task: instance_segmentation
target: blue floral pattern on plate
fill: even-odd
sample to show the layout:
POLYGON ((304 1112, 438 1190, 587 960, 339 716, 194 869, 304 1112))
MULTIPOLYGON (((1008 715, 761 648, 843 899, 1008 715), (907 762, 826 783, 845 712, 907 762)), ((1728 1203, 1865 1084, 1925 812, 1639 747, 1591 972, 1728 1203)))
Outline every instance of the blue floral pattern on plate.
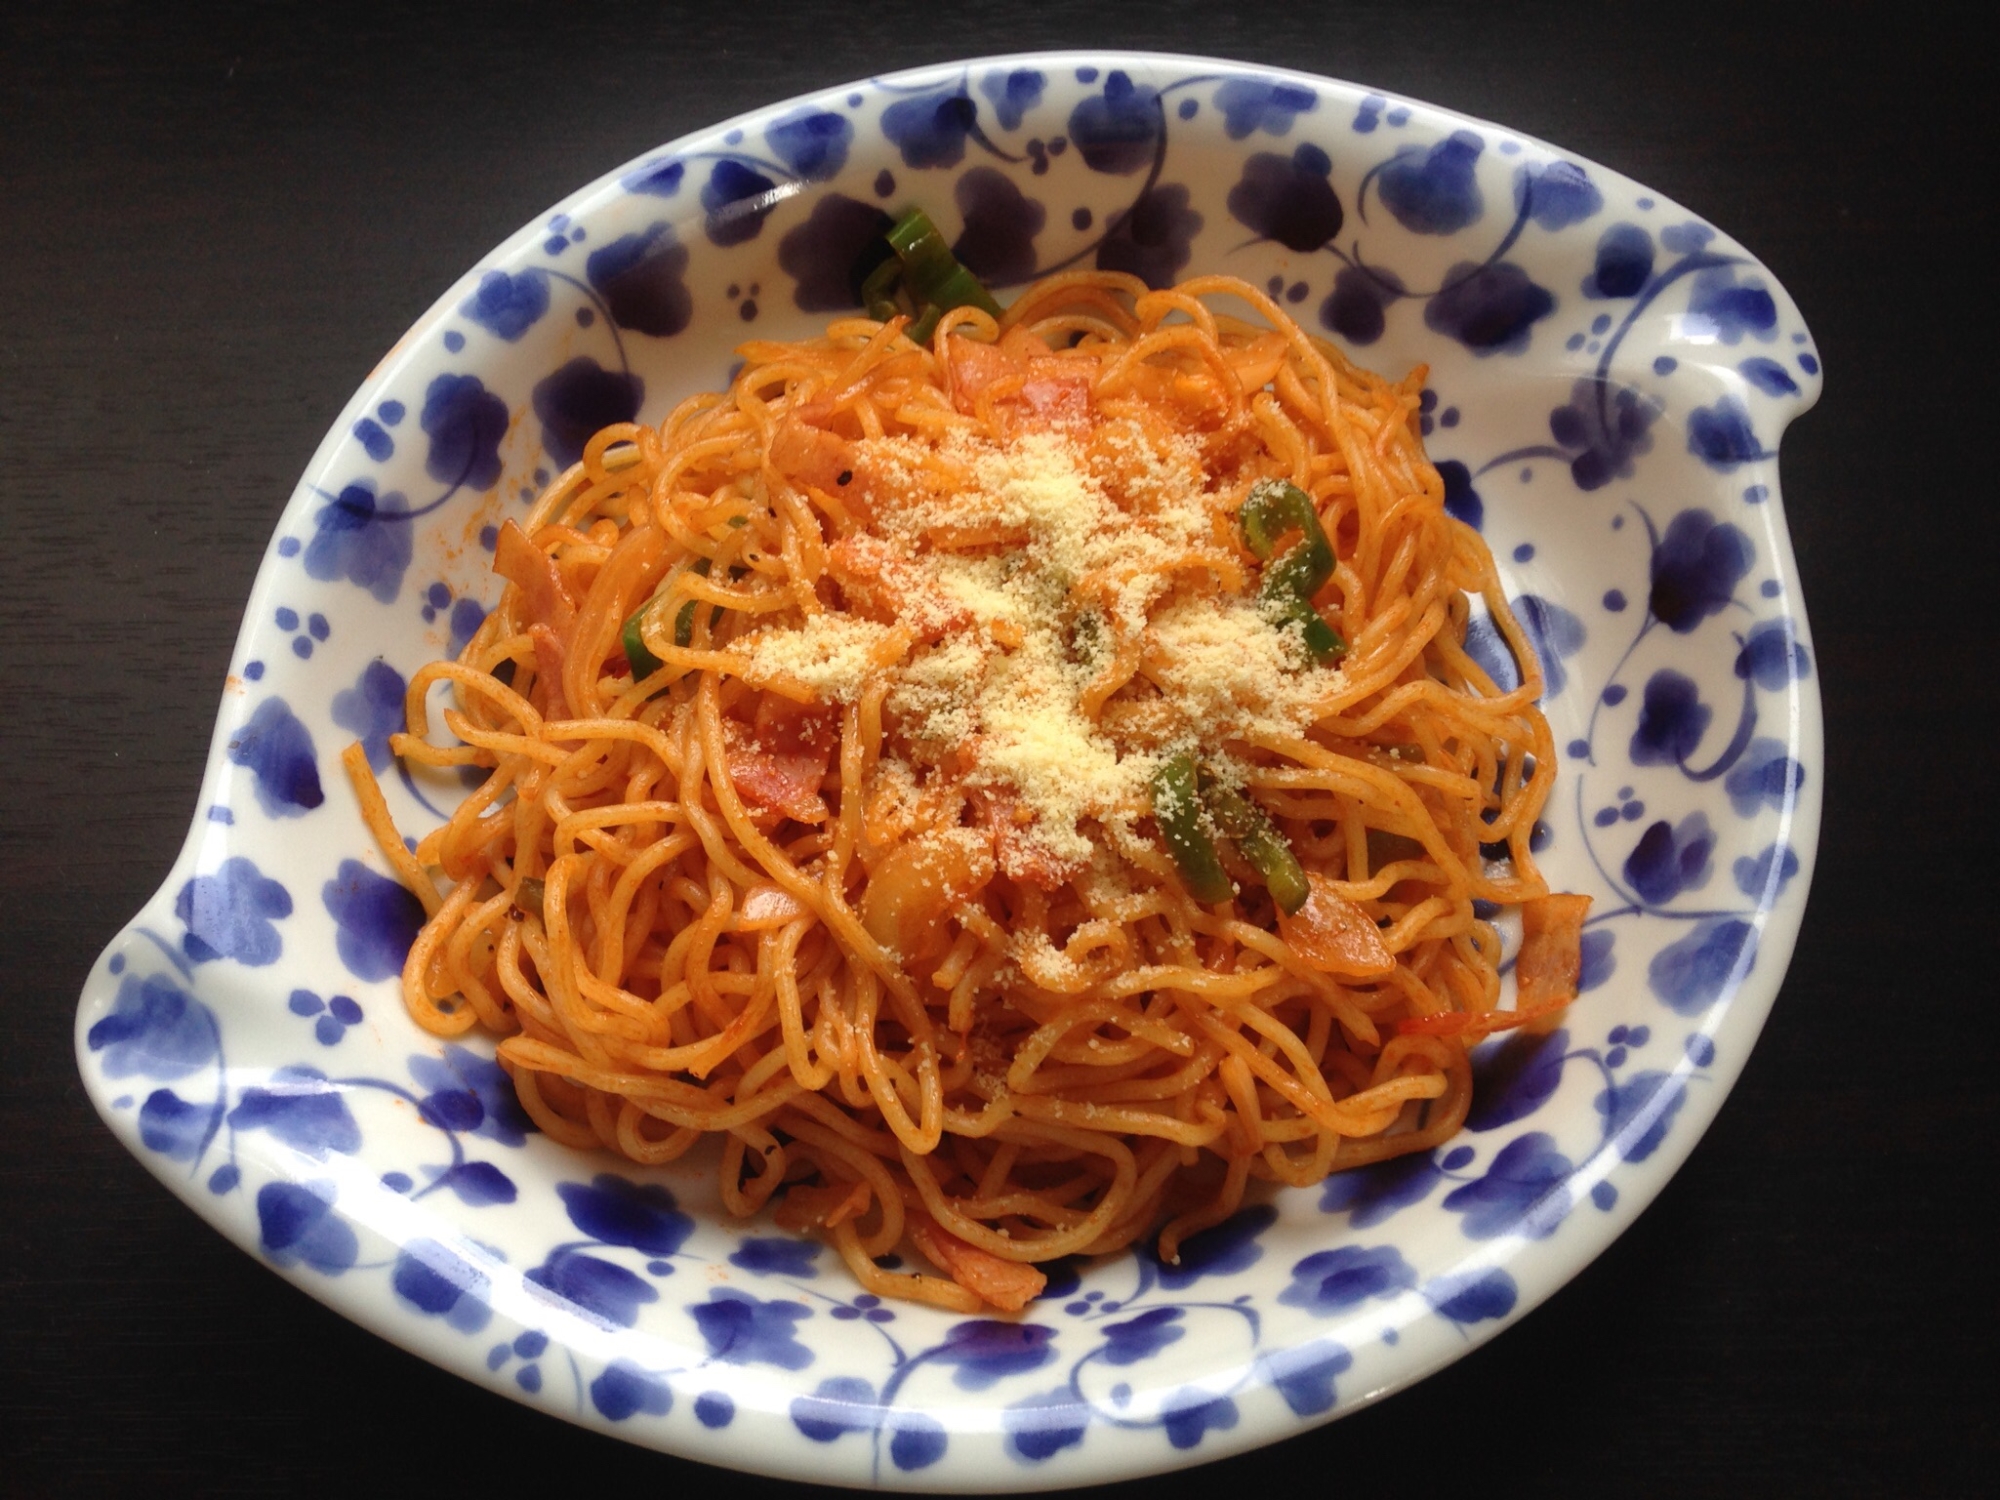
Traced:
MULTIPOLYGON (((191 836, 166 884, 99 960, 78 1009, 78 1060, 98 1110, 138 1157, 233 1240, 345 1314, 444 1366, 559 1416, 708 1461, 860 1486, 1038 1488, 1126 1477, 1280 1438, 1434 1369, 1547 1297, 1630 1222, 1694 1145, 1754 1043, 1794 942, 1816 845, 1822 753, 1814 657, 1782 519, 1776 455, 1782 429, 1818 396, 1819 357, 1789 297, 1747 252, 1685 210, 1612 173, 1492 125, 1337 82, 1210 60, 1128 54, 1045 54, 924 69, 781 104, 651 153, 585 188, 496 249, 422 318, 341 414, 284 512, 249 603, 191 836), (430 826, 463 785, 396 766, 386 751, 410 672, 467 640, 497 592, 487 566, 497 532, 597 429, 721 383, 742 337, 802 335, 853 304, 892 212, 923 203, 969 262, 1001 289, 1064 267, 1099 265, 1163 284, 1198 271, 1241 275, 1377 368, 1430 367, 1421 418, 1455 515, 1484 531, 1545 664, 1564 777, 1540 835, 1553 884, 1593 895, 1581 999, 1558 1032, 1490 1041, 1474 1055, 1480 1090, 1464 1134, 1437 1150, 1261 1199, 1163 1264, 1147 1253, 1054 1266, 1047 1293, 1018 1319, 962 1319, 861 1294, 821 1245, 721 1214, 704 1161, 652 1171, 559 1149, 533 1130, 483 1041, 438 1042, 407 1022, 396 979, 421 913, 370 845, 336 756, 359 739, 407 830, 430 826)), ((1500 681, 1517 673, 1495 630, 1476 617, 1467 644, 1500 681)))

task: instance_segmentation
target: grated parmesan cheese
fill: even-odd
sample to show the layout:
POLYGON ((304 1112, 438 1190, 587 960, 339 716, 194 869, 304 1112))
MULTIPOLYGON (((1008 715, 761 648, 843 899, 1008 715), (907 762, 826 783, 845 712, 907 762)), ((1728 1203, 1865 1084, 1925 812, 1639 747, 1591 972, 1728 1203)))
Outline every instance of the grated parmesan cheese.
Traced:
POLYGON ((1313 665, 1296 628, 1275 625, 1253 599, 1183 601, 1162 612, 1150 626, 1145 670, 1193 731, 1204 738, 1241 739, 1255 734, 1294 735, 1313 720, 1315 705, 1336 681, 1336 672, 1313 665))
POLYGON ((886 707, 914 765, 944 766, 1017 820, 1015 834, 1046 860, 1079 872, 1099 846, 1088 825, 1118 829, 1151 807, 1151 779, 1171 741, 1226 759, 1226 741, 1303 729, 1339 674, 1312 665, 1294 628, 1269 620, 1251 595, 1217 595, 1209 581, 1184 571, 1190 551, 1217 548, 1229 514, 1193 439, 1126 419, 1111 419, 1080 440, 1058 432, 1029 433, 1005 445, 960 429, 935 446, 904 436, 857 442, 855 461, 869 473, 875 510, 869 526, 904 595, 899 618, 923 642, 893 662, 892 627, 832 611, 792 627, 767 627, 744 640, 753 675, 786 675, 837 701, 853 702, 871 672, 891 671, 886 707), (1140 645, 1140 675, 1098 719, 1082 712, 1081 697, 1111 658, 1116 636, 1140 645))
POLYGON ((860 618, 823 611, 796 627, 765 629, 740 643, 750 659, 752 677, 791 676, 824 696, 843 703, 855 701, 867 676, 877 667, 884 645, 892 633, 888 627, 860 618))

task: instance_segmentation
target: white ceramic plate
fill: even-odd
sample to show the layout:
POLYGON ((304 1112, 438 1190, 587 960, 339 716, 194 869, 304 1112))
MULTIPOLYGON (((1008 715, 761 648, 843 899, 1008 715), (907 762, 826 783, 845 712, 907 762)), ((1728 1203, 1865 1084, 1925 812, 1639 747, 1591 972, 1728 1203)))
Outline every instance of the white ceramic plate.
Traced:
POLYGON ((1639 185, 1508 130, 1343 83, 1197 58, 1053 53, 924 69, 780 104, 664 147, 590 185, 498 247, 413 326, 342 412, 283 513, 248 605, 189 842, 158 894, 104 952, 81 996, 76 1046, 89 1093, 120 1140, 223 1233, 333 1308, 443 1366, 553 1414, 708 1462, 844 1484, 985 1490, 1077 1485, 1211 1459, 1323 1422, 1424 1376, 1527 1313, 1627 1226, 1689 1152, 1740 1070, 1778 988, 1797 930, 1815 847, 1822 761, 1819 704, 1776 477, 1779 434, 1820 389, 1814 346, 1785 291, 1734 241, 1639 185), (854 259, 904 204, 923 204, 995 285, 1068 264, 1106 264, 1162 282, 1213 270, 1249 278, 1378 369, 1430 364, 1429 440, 1460 516, 1482 527, 1544 652, 1563 772, 1543 854, 1552 885, 1593 895, 1584 992, 1561 1033, 1486 1046, 1471 1125, 1443 1149, 1266 1199, 1190 1244, 1175 1268, 1138 1254, 1066 1268, 1020 1320, 971 1320, 873 1301, 820 1246, 720 1215, 702 1162, 654 1172, 562 1150, 528 1129, 484 1040, 443 1046, 406 1020, 395 982, 415 908, 386 876, 336 761, 350 739, 368 743, 405 829, 427 828, 459 788, 397 777, 385 752, 408 673, 462 641, 495 597, 490 539, 595 427, 722 384, 743 336, 803 336, 852 301, 854 259))

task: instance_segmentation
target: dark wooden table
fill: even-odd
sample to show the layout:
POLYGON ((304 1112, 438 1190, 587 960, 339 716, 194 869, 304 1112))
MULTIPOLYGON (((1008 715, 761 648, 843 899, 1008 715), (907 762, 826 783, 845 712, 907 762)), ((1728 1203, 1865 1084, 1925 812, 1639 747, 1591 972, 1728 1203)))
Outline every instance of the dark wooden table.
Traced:
POLYGON ((1523 1325, 1407 1394, 1289 1443, 1156 1483, 1251 1494, 1305 1474, 1324 1493, 1445 1495, 1531 1482, 1540 1493, 1970 1494, 1995 1464, 1991 1242, 1973 1229, 1996 1142, 1987 855, 1995 834, 1990 757, 1973 744, 1972 704, 1990 697, 1995 499, 1986 451, 1994 371, 1992 103, 1969 38, 1944 33, 1921 5, 1701 8, 1131 0, 995 5, 528 5, 495 3, 454 24, 399 6, 52 6, 0 18, 0 681, 6 691, 0 1115, 0 1491, 11 1493, 366 1493, 502 1494, 555 1484, 625 1494, 725 1479, 734 1494, 777 1490, 589 1435, 474 1389, 346 1324, 213 1235, 118 1148, 84 1101, 69 1051, 74 998, 90 960, 164 875, 188 821, 238 614, 274 519, 320 435, 379 354, 467 264, 569 189, 656 143, 763 101, 926 60, 1073 43, 1211 52, 1349 77, 1505 122, 1628 173, 1724 225, 1770 264, 1806 312, 1829 371, 1826 400, 1788 435, 1783 475, 1827 707, 1826 825, 1810 910, 1781 1001, 1737 1091, 1685 1169, 1626 1237, 1523 1325))

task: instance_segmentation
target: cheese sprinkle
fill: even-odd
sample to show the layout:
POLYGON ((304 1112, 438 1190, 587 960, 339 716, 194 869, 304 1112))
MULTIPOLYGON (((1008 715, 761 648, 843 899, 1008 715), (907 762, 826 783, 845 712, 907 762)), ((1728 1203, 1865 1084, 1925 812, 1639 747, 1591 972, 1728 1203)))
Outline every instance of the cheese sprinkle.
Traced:
POLYGON ((897 660, 888 623, 825 612, 796 625, 762 628, 742 642, 754 676, 786 675, 832 701, 852 703, 876 672, 891 675, 885 706, 912 765, 902 771, 943 770, 987 798, 1032 857, 1072 874, 1090 861, 1095 842, 1088 825, 1122 824, 1151 810, 1150 781, 1165 756, 1189 745, 1221 757, 1232 739, 1301 732, 1341 675, 1311 663, 1294 627, 1272 622, 1257 606, 1242 550, 1233 545, 1234 505, 1205 472, 1197 444, 1112 418, 1081 439, 1058 431, 1028 433, 1005 443, 956 431, 938 447, 900 436, 859 441, 854 461, 872 477, 871 564, 896 583, 897 623, 916 644, 897 660), (1134 668, 1096 716, 1086 711, 1085 697, 1116 660, 1134 668), (956 551, 939 544, 969 536, 983 540, 956 551), (1206 574, 1241 586, 1219 594, 1206 574))

